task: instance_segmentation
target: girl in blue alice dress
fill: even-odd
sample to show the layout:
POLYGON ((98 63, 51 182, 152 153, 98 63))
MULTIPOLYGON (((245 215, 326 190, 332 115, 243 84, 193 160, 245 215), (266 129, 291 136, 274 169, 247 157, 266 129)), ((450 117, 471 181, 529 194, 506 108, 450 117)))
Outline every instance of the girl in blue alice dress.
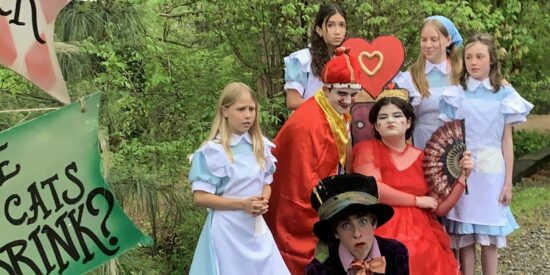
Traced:
POLYGON ((483 274, 497 274, 497 248, 506 247, 506 236, 518 227, 509 207, 512 197, 513 144, 512 137, 512 125, 520 122, 524 122, 533 105, 526 101, 510 86, 501 84, 500 64, 497 58, 494 41, 490 34, 476 34, 465 46, 463 59, 465 66, 460 77, 460 84, 443 91, 441 103, 441 118, 445 121, 453 119, 465 119, 466 145, 473 155, 475 166, 468 180, 468 194, 463 194, 455 206, 448 214, 445 223, 447 230, 451 237, 453 248, 459 249, 461 268, 465 275, 475 274, 475 244, 481 244, 481 261, 483 274))
POLYGON ((393 80, 402 88, 409 90, 413 108, 417 119, 413 133, 413 142, 415 147, 424 150, 427 141, 431 138, 434 131, 438 129, 443 123, 438 117, 440 113, 439 106, 439 101, 443 90, 459 83, 459 76, 462 69, 460 50, 463 40, 458 30, 452 21, 446 17, 439 15, 427 17, 420 30, 420 49, 419 54, 416 60, 406 72, 400 72, 393 80))
POLYGON ((190 271, 190 275, 247 274, 290 274, 279 252, 272 235, 262 216, 268 209, 268 202, 271 192, 270 185, 275 167, 276 160, 270 152, 274 145, 262 135, 258 120, 258 105, 252 90, 246 84, 234 82, 227 85, 222 92, 210 134, 206 142, 194 153, 189 177, 192 187, 195 205, 207 207, 209 212, 198 242, 190 271))

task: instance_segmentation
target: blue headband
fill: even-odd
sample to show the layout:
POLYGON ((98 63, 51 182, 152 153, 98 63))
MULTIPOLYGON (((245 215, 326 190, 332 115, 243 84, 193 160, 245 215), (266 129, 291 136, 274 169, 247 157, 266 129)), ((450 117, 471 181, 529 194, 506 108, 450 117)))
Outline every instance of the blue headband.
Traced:
POLYGON ((435 15, 437 16, 431 16, 425 19, 425 21, 430 20, 436 20, 443 24, 449 34, 451 38, 451 45, 454 44, 459 48, 462 44, 463 40, 458 30, 451 20, 446 17, 439 15, 435 15))

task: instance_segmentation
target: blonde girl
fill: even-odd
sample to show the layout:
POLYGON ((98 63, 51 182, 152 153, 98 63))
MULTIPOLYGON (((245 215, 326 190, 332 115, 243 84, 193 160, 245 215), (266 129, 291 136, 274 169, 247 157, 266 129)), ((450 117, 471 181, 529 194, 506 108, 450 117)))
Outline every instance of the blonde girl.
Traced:
POLYGON ((416 60, 407 72, 398 73, 394 80, 400 87, 409 90, 413 107, 417 120, 413 134, 413 142, 415 147, 423 150, 428 140, 436 129, 442 126, 442 122, 438 119, 439 113, 439 101, 443 90, 451 86, 457 84, 462 67, 460 52, 460 47, 462 43, 462 38, 456 27, 451 20, 443 16, 438 15, 426 18, 420 30, 420 51, 416 60))
POLYGON ((270 152, 274 145, 262 135, 258 120, 258 104, 253 91, 243 83, 234 82, 227 85, 221 94, 210 134, 206 142, 194 153, 189 177, 192 187, 194 201, 196 205, 208 208, 208 215, 197 245, 190 272, 191 275, 230 274, 289 274, 275 243, 271 233, 267 227, 262 216, 268 209, 268 202, 271 192, 270 185, 275 167, 276 160, 270 152))

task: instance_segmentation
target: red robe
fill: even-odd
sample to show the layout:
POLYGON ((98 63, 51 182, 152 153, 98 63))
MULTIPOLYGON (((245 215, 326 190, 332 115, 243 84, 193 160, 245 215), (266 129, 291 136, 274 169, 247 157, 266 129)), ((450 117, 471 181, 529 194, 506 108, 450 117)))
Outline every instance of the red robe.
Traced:
POLYGON ((339 161, 339 155, 335 139, 328 122, 325 114, 313 96, 292 114, 278 133, 274 140, 276 147, 272 152, 278 160, 273 182, 271 186, 272 192, 269 209, 265 216, 266 221, 273 235, 284 260, 292 274, 304 274, 305 267, 313 258, 317 240, 313 233, 313 224, 319 219, 316 211, 311 207, 310 196, 312 189, 325 177, 336 174, 339 161))

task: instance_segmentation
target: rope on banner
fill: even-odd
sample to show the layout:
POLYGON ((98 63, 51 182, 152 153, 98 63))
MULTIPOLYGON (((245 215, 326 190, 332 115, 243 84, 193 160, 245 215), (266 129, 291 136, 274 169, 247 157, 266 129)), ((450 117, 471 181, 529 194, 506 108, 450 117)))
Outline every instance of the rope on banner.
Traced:
POLYGON ((60 108, 61 107, 47 107, 45 108, 36 108, 26 109, 8 110, 1 110, 0 113, 12 113, 29 112, 48 111, 52 110, 56 110, 60 108))

